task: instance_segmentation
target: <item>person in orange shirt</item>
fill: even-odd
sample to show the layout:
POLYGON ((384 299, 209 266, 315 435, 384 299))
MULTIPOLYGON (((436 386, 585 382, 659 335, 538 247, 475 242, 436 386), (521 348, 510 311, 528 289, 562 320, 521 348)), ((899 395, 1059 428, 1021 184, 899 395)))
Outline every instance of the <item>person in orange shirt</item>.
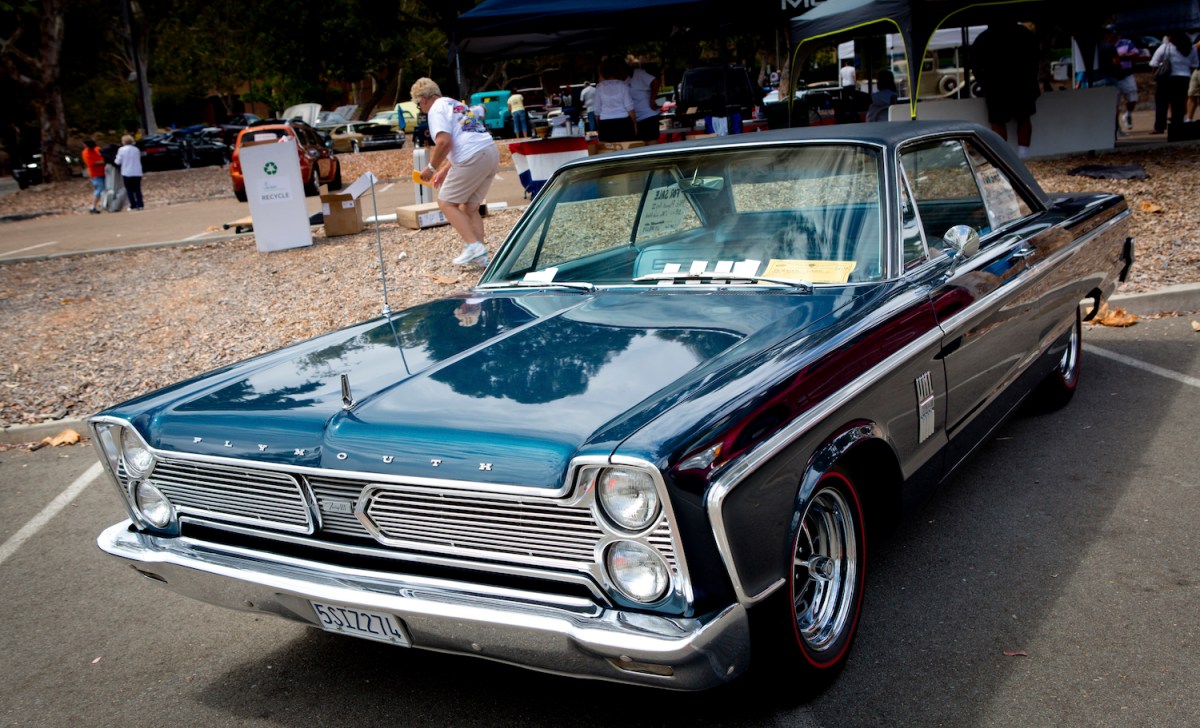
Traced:
POLYGON ((84 141, 85 147, 82 153, 82 160, 88 171, 92 189, 92 204, 89 212, 95 214, 100 214, 99 203, 105 189, 105 161, 99 150, 95 141, 89 138, 84 141))

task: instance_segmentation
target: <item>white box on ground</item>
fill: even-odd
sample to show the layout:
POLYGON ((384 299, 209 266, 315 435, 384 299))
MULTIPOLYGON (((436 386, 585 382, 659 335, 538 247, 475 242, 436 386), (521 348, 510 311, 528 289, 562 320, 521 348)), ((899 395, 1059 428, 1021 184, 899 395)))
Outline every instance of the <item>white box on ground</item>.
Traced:
POLYGON ((367 171, 362 175, 353 183, 340 191, 341 194, 347 194, 356 199, 362 195, 370 188, 372 184, 378 183, 378 179, 371 171, 367 171))
POLYGON ((264 252, 312 245, 312 233, 307 212, 296 144, 289 136, 281 140, 243 145, 239 155, 244 177, 248 203, 253 224, 257 250, 264 252))

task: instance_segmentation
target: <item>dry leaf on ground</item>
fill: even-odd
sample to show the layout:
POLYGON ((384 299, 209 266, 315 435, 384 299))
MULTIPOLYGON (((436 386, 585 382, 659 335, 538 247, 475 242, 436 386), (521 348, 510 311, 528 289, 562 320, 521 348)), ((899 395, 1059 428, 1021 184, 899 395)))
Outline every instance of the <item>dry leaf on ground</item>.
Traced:
POLYGON ((1137 315, 1128 313, 1126 310, 1119 308, 1111 308, 1105 303, 1092 321, 1096 324, 1111 327, 1128 327, 1134 325, 1139 320, 1137 315))
POLYGON ((1149 200, 1144 200, 1139 203, 1139 209, 1141 212, 1152 213, 1162 212, 1164 208, 1161 206, 1149 200))
POLYGON ((56 447, 75 444, 81 441, 81 437, 79 433, 73 429, 68 428, 52 437, 46 437, 39 443, 39 447, 44 446, 56 447))

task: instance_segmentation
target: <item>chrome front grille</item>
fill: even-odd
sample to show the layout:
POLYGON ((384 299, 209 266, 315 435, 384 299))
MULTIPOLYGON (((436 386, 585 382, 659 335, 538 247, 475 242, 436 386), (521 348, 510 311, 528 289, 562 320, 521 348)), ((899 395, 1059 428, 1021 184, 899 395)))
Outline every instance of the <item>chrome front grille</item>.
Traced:
POLYGON ((596 559, 596 548, 603 535, 589 508, 543 504, 524 499, 508 500, 480 498, 477 494, 456 494, 390 486, 386 489, 373 490, 364 513, 384 543, 404 547, 429 547, 439 550, 465 550, 485 553, 492 559, 505 554, 538 559, 592 564, 596 559))
POLYGON ((297 533, 313 533, 314 525, 308 498, 298 477, 283 472, 165 458, 159 458, 149 479, 171 500, 180 513, 209 519, 229 521, 297 533))
POLYGON ((347 479, 307 476, 307 480, 316 501, 317 507, 321 514, 321 531, 355 537, 372 538, 364 526, 353 513, 338 512, 331 509, 331 503, 357 503, 365 484, 363 481, 347 479))
MULTIPOLYGON (((412 551, 509 564, 595 572, 600 549, 611 540, 589 504, 564 505, 555 500, 397 484, 381 484, 367 480, 160 457, 151 478, 182 513, 216 524, 224 522, 306 534, 350 537, 412 551), (355 511, 364 492, 368 493, 364 511, 365 525, 355 511)), ((647 538, 674 570, 679 567, 672 530, 665 518, 647 538)))

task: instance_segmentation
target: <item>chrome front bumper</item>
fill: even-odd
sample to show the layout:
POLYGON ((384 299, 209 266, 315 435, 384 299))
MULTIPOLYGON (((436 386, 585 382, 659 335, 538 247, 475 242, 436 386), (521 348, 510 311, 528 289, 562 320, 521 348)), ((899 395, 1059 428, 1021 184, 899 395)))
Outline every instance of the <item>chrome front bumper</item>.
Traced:
POLYGON ((348 568, 181 538, 164 538, 136 531, 128 520, 106 529, 98 538, 99 548, 129 564, 133 569, 179 593, 212 604, 242 611, 264 612, 317 627, 321 624, 309 600, 392 614, 402 620, 414 647, 486 658, 552 673, 683 690, 697 690, 721 685, 746 670, 749 658, 749 629, 745 608, 738 604, 702 618, 672 618, 605 608, 590 600, 407 575, 348 568))

